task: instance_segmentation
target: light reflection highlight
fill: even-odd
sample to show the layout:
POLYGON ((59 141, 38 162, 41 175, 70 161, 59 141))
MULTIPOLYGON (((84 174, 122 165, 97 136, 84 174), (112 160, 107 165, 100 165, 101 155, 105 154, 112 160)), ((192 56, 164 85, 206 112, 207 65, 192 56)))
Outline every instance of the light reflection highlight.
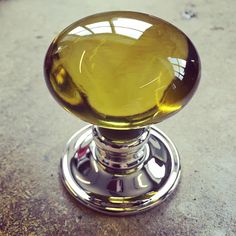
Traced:
POLYGON ((87 25, 85 26, 88 28, 95 34, 106 33, 112 33, 112 31, 111 26, 109 21, 102 21, 104 22, 99 22, 87 25))
POLYGON ((77 27, 71 31, 70 30, 69 35, 76 35, 83 36, 90 35, 93 33, 89 31, 88 30, 81 26, 79 26, 77 27))
POLYGON ((109 197, 110 202, 115 203, 119 203, 117 204, 124 203, 129 203, 130 201, 130 197, 116 197, 110 196, 112 197, 109 197))
POLYGON ((174 58, 168 57, 168 59, 172 65, 174 70, 174 73, 177 78, 181 80, 183 80, 185 72, 186 64, 186 60, 181 59, 177 58, 174 58))
POLYGON ((141 178, 143 174, 144 173, 140 173, 137 177, 137 182, 138 180, 139 187, 144 188, 144 187, 148 187, 148 185, 147 184, 143 184, 141 178))
POLYGON ((182 106, 177 104, 173 105, 167 104, 169 105, 160 104, 162 105, 159 105, 159 110, 165 113, 168 113, 176 111, 180 109, 181 107, 182 106))
POLYGON ((82 63, 84 56, 86 52, 85 50, 84 50, 81 56, 79 66, 79 70, 81 74, 82 72, 82 63))
POLYGON ((77 174, 75 174, 75 177, 80 181, 85 184, 91 184, 91 182, 86 180, 82 178, 77 174))
POLYGON ((96 173, 98 173, 98 169, 97 164, 95 161, 92 161, 93 166, 96 173))
POLYGON ((83 26, 79 26, 69 32, 70 35, 87 36, 85 35, 97 34, 110 33, 114 33, 126 36, 135 39, 139 39, 146 30, 152 26, 152 24, 139 20, 126 18, 117 18, 110 21, 106 21, 94 23, 83 26))
POLYGON ((160 166, 156 163, 154 158, 152 159, 147 163, 147 167, 149 170, 152 176, 153 177, 157 179, 160 179, 164 177, 165 175, 165 165, 160 166))

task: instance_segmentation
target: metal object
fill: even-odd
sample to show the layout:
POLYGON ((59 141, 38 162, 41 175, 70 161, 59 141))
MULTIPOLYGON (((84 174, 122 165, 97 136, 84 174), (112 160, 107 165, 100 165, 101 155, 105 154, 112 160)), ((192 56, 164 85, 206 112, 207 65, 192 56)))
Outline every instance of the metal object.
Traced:
POLYGON ((178 153, 174 145, 167 136, 154 126, 138 130, 138 134, 134 137, 122 138, 110 138, 104 134, 103 130, 95 126, 87 126, 74 134, 68 142, 63 156, 61 161, 62 175, 63 182, 71 194, 79 201, 85 205, 93 209, 104 213, 116 215, 123 215, 132 214, 146 210, 157 205, 167 198, 173 191, 176 187, 180 176, 180 163, 178 153))
POLYGON ((159 18, 150 15, 137 12, 121 11, 112 11, 89 16, 75 22, 62 31, 52 42, 47 52, 44 65, 45 79, 50 92, 63 108, 85 121, 94 125, 77 132, 69 141, 62 159, 62 175, 64 184, 72 195, 82 203, 100 212, 117 215, 122 214, 131 214, 148 209, 162 202, 175 188, 179 180, 180 172, 179 156, 175 147, 167 136, 153 126, 147 126, 158 123, 181 110, 189 101, 195 92, 199 82, 201 65, 199 56, 191 40, 179 29, 159 18))

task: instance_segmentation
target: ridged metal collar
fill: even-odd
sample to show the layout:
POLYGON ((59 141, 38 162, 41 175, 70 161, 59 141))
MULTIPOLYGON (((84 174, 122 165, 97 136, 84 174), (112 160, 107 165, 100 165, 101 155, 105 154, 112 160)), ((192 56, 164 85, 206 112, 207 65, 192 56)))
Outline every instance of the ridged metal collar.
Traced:
POLYGON ((140 129, 140 132, 138 132, 138 136, 134 137, 131 139, 118 138, 115 140, 111 140, 106 137, 100 132, 100 128, 94 125, 93 130, 93 139, 96 145, 95 149, 95 153, 94 153, 98 160, 102 165, 107 168, 112 169, 112 171, 121 172, 128 170, 134 169, 145 160, 145 157, 148 156, 149 152, 148 146, 146 144, 150 135, 150 129, 148 128, 140 129))

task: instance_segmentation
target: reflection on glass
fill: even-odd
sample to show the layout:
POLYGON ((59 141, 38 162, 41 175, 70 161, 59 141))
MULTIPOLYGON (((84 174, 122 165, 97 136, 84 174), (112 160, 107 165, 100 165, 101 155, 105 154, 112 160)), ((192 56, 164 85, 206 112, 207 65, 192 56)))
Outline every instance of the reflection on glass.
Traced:
POLYGON ((126 18, 117 18, 110 21, 104 21, 86 25, 87 26, 79 26, 69 32, 69 34, 83 36, 94 34, 109 33, 113 33, 113 29, 114 29, 114 33, 130 37, 136 39, 140 38, 140 37, 143 33, 146 30, 152 26, 153 25, 139 20, 138 20, 126 18))
POLYGON ((118 18, 114 20, 112 20, 115 30, 115 32, 118 34, 124 35, 132 38, 137 39, 142 35, 144 31, 152 26, 151 24, 139 20, 124 18, 118 18))
POLYGON ((79 26, 69 32, 68 34, 71 35, 77 35, 81 36, 90 35, 93 33, 89 31, 88 30, 81 26, 79 26))
POLYGON ((174 73, 176 77, 177 78, 181 80, 183 79, 185 73, 186 61, 186 60, 175 58, 168 57, 168 59, 171 63, 173 67, 174 71, 174 73))
POLYGON ((94 34, 105 33, 112 33, 111 25, 110 25, 109 21, 102 21, 104 22, 99 22, 91 24, 86 25, 86 27, 90 29, 94 34))
POLYGON ((84 56, 86 52, 85 50, 84 50, 81 56, 79 66, 79 70, 81 74, 82 72, 82 63, 84 56))

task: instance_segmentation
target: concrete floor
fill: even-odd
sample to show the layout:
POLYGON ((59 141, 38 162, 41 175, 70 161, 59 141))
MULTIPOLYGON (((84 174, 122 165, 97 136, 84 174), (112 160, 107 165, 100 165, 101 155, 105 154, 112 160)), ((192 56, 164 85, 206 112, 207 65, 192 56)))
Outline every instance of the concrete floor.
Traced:
POLYGON ((0 235, 123 235, 135 236, 148 235, 169 235, 232 236, 236 234, 236 105, 236 68, 235 64, 236 52, 235 47, 236 43, 235 16, 236 0, 214 0, 178 1, 162 0, 134 1, 130 0, 108 1, 95 0, 91 1, 74 0, 64 1, 0 0, 0 144, 0 235), (196 94, 188 106, 178 114, 159 125, 172 139, 181 153, 183 170, 181 183, 175 196, 160 206, 143 214, 129 217, 109 217, 92 211, 75 202, 64 189, 58 177, 60 155, 68 138, 84 124, 58 106, 49 93, 45 85, 42 71, 44 55, 53 37, 69 24, 80 18, 94 13, 109 10, 128 10, 145 12, 161 17, 179 27, 192 39, 199 51, 202 61, 202 80, 196 94), (186 10, 191 10, 196 16, 188 20, 181 14, 186 10))

